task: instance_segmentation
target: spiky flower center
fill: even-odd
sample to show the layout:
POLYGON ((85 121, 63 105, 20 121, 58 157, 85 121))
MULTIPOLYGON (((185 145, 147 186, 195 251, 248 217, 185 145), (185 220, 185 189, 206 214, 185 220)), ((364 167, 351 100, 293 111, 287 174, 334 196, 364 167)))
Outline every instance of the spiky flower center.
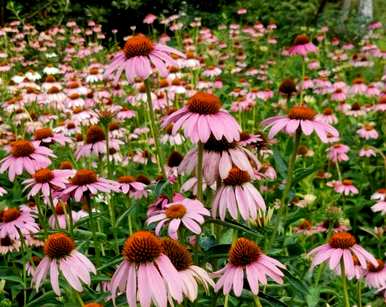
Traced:
POLYGON ((53 135, 53 133, 51 129, 49 128, 40 128, 42 129, 37 129, 34 133, 34 138, 37 140, 41 140, 46 138, 54 136, 53 135))
POLYGON ((356 244, 356 240, 354 236, 349 233, 345 232, 338 232, 340 233, 335 233, 331 238, 329 242, 329 245, 333 248, 348 249, 355 245, 356 244))
POLYGON ((57 233, 49 235, 44 245, 44 252, 49 258, 54 259, 60 259, 70 255, 71 253, 75 248, 75 244, 74 240, 65 234, 63 233, 57 233))
POLYGON ((343 185, 347 186, 351 186, 353 184, 352 180, 348 179, 344 179, 342 182, 343 185))
POLYGON ((191 254, 184 245, 175 240, 169 239, 166 239, 162 240, 162 247, 164 252, 168 257, 171 261, 174 266, 177 270, 178 271, 183 271, 189 268, 193 263, 191 254))
POLYGON ((90 127, 89 127, 87 131, 86 138, 86 143, 89 144, 94 144, 98 142, 106 140, 105 139, 105 135, 104 131, 100 126, 94 125, 90 127))
POLYGON ((65 209, 64 211, 66 204, 64 203, 58 203, 55 207, 55 211, 57 215, 62 215, 65 213, 65 209))
POLYGON ((121 176, 118 178, 118 182, 120 183, 124 183, 128 184, 134 182, 135 180, 136 179, 132 176, 121 176))
POLYGON ((357 111, 361 110, 361 107, 359 103, 353 103, 352 107, 351 105, 351 110, 353 111, 357 111))
POLYGON ((208 140, 204 145, 204 149, 207 151, 211 151, 220 153, 229 149, 231 149, 236 147, 236 143, 233 143, 235 142, 230 143, 224 138, 220 139, 222 140, 217 140, 211 133, 211 135, 208 140))
POLYGON ((152 262, 161 255, 162 247, 161 240, 159 239, 151 233, 146 231, 140 231, 135 233, 127 239, 124 245, 123 250, 123 255, 130 263, 134 263, 138 264, 143 263, 152 262))
POLYGON ((47 92, 49 94, 56 94, 60 92, 60 89, 58 87, 54 86, 53 86, 49 88, 47 92))
POLYGON ((85 307, 103 307, 103 305, 99 303, 88 303, 83 305, 85 307))
POLYGON ((4 223, 8 223, 16 220, 21 214, 19 209, 15 208, 7 208, 0 212, 0 218, 4 223))
POLYGON ((73 166, 71 161, 70 161, 64 160, 66 161, 62 161, 59 166, 59 169, 63 170, 68 169, 73 169, 73 166))
POLYGON ((378 266, 376 267, 371 263, 369 261, 368 266, 368 271, 374 273, 375 273, 379 272, 383 270, 385 265, 384 261, 380 259, 376 259, 378 264, 378 266))
POLYGON ((313 120, 315 116, 317 113, 311 108, 306 106, 300 105, 299 106, 295 106, 290 109, 288 115, 288 116, 291 119, 302 120, 313 120))
POLYGON ((78 186, 90 184, 95 183, 97 180, 97 176, 95 171, 85 169, 81 169, 76 172, 76 173, 71 179, 71 183, 74 185, 78 185, 78 186))
POLYGON ((366 131, 370 131, 374 130, 374 124, 370 123, 365 123, 363 126, 363 127, 366 131))
POLYGON ((279 87, 279 92, 285 94, 289 95, 296 91, 296 86, 295 82, 291 79, 286 79, 282 81, 279 87))
POLYGON ((228 176, 223 180, 224 184, 230 186, 236 186, 241 185, 245 183, 250 181, 250 176, 248 173, 248 172, 241 170, 240 169, 236 167, 232 167, 232 168, 229 172, 228 176))
POLYGON ((179 166, 182 160, 183 160, 183 156, 178 152, 177 151, 173 151, 168 158, 167 165, 170 167, 175 167, 179 166))
POLYGON ((35 152, 35 149, 33 145, 30 141, 24 140, 18 140, 11 143, 11 151, 12 156, 16 157, 26 157, 30 155, 35 152))
POLYGON ((351 82, 354 84, 363 84, 364 83, 364 79, 360 77, 356 78, 351 82))
POLYGON ((187 107, 190 112, 197 113, 203 115, 207 115, 214 114, 218 113, 221 108, 221 103, 220 99, 216 96, 208 93, 198 92, 189 99, 187 103, 187 107))
POLYGON ((176 204, 169 206, 165 211, 165 215, 169 218, 173 219, 177 218, 181 218, 185 215, 187 211, 185 206, 182 204, 176 204))
POLYGON ((10 236, 7 236, 3 238, 0 238, 0 246, 2 246, 6 247, 11 246, 13 245, 13 241, 8 237, 10 236))
POLYGON ((299 225, 299 229, 306 230, 310 230, 312 229, 312 225, 310 221, 306 220, 305 220, 299 225))
POLYGON ((294 41, 294 44, 295 46, 308 44, 310 42, 308 37, 306 35, 302 34, 301 35, 297 35, 294 41))
POLYGON ((333 109, 328 107, 323 110, 323 114, 327 116, 330 115, 334 114, 333 113, 333 109))
POLYGON ((239 266, 245 266, 254 262, 257 261, 261 254, 261 250, 258 245, 254 242, 245 238, 239 238, 234 244, 231 248, 229 252, 229 261, 232 265, 239 266))
POLYGON ((377 193, 384 194, 386 195, 386 188, 381 188, 377 190, 377 193))
POLYGON ((39 183, 45 183, 49 182, 54 178, 54 174, 53 173, 50 169, 46 168, 42 168, 42 169, 37 170, 33 176, 36 182, 39 183))
POLYGON ((145 36, 141 35, 136 35, 134 36, 129 38, 126 42, 124 46, 123 51, 127 59, 138 56, 147 56, 155 49, 151 40, 145 36))

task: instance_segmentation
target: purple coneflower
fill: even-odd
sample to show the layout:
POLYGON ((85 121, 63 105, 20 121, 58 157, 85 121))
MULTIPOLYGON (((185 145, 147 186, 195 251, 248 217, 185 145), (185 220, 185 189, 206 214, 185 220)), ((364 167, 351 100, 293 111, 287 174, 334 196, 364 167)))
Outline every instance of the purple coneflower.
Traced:
POLYGON ((380 259, 377 259, 377 266, 375 266, 371 263, 368 264, 367 272, 365 276, 365 281, 367 285, 373 288, 378 288, 385 287, 386 285, 386 269, 384 261, 380 259))
POLYGON ((158 222, 155 231, 158 236, 162 228, 166 224, 168 224, 168 235, 173 239, 178 239, 178 230, 181 224, 182 223, 187 229, 196 234, 201 234, 201 227, 200 225, 204 223, 204 216, 210 216, 209 212, 200 201, 184 198, 184 199, 165 205, 165 208, 147 219, 146 224, 158 222))
POLYGON ((86 169, 79 169, 75 174, 70 180, 66 188, 61 193, 62 196, 67 197, 71 194, 77 202, 81 201, 81 200, 85 193, 97 194, 97 192, 103 192, 108 193, 112 191, 119 192, 117 184, 115 181, 110 180, 98 177, 95 171, 86 169))
POLYGON ((90 273, 96 274, 96 270, 95 267, 88 258, 76 250, 75 241, 63 233, 56 233, 48 236, 44 246, 44 253, 45 255, 37 267, 33 275, 32 281, 35 285, 37 291, 38 290, 42 282, 49 273, 52 288, 57 296, 61 295, 59 280, 60 272, 62 274, 70 286, 79 292, 83 292, 82 282, 88 285, 91 283, 90 273))
POLYGON ((168 75, 168 71, 167 66, 175 66, 179 65, 175 62, 169 54, 175 54, 183 58, 186 56, 177 50, 162 44, 157 43, 153 43, 150 39, 143 35, 136 35, 129 38, 126 42, 123 50, 118 53, 106 69, 105 76, 112 76, 115 71, 114 79, 114 83, 118 82, 119 78, 124 70, 128 81, 131 83, 138 77, 145 80, 152 74, 153 70, 152 66, 156 67, 160 74, 164 77, 168 75))
POLYGON ((135 233, 126 240, 122 252, 124 259, 115 272, 111 281, 111 292, 114 304, 116 298, 118 289, 122 292, 126 292, 127 302, 130 307, 136 307, 138 300, 141 306, 149 306, 152 302, 157 306, 167 306, 168 299, 172 298, 181 304, 183 298, 183 288, 179 274, 169 259, 163 252, 162 241, 149 232, 145 231, 140 231, 135 233))
POLYGON ((147 195, 146 186, 144 183, 137 181, 136 180, 133 176, 120 176, 117 180, 117 185, 122 193, 127 194, 137 199, 147 195))
POLYGON ((292 46, 290 47, 288 51, 289 55, 299 55, 304 57, 308 55, 309 53, 313 53, 317 52, 317 48, 309 39, 306 35, 302 34, 303 35, 297 35, 292 46))
POLYGON ((19 232, 26 237, 32 234, 39 232, 40 229, 38 224, 35 221, 33 214, 29 211, 24 209, 12 208, 6 208, 0 212, 0 238, 8 237, 13 240, 19 240, 20 236, 19 232))
POLYGON ((37 170, 43 167, 47 167, 51 162, 49 157, 56 157, 50 149, 46 147, 40 146, 40 141, 31 142, 27 140, 18 140, 13 142, 12 142, 7 150, 10 155, 9 155, 0 161, 1 165, 0 169, 0 173, 2 173, 6 170, 8 170, 8 176, 10 181, 14 181, 16 175, 21 175, 24 169, 30 174, 32 174, 37 170))
POLYGON ((261 210, 265 211, 266 207, 265 202, 258 190, 251 184, 251 178, 247 172, 243 171, 236 167, 232 167, 227 177, 223 181, 223 185, 218 190, 214 199, 212 207, 212 216, 215 217, 219 214, 221 220, 224 220, 226 215, 226 211, 229 212, 233 219, 237 220, 240 212, 241 217, 246 221, 257 218, 257 211, 261 210))
POLYGON ((303 105, 298 105, 292 107, 289 112, 286 116, 275 116, 264 120, 261 124, 264 126, 271 127, 268 137, 273 138, 278 132, 282 130, 289 134, 295 133, 298 129, 308 136, 314 131, 315 131, 323 143, 327 143, 328 139, 326 134, 330 134, 334 136, 339 136, 339 132, 335 128, 328 124, 324 123, 320 121, 315 118, 317 114, 313 109, 307 106, 303 105))
POLYGON ((284 275, 280 269, 285 269, 285 265, 274 259, 264 254, 258 245, 254 242, 245 238, 239 238, 230 249, 229 254, 228 262, 224 268, 214 273, 215 275, 220 277, 215 286, 215 291, 218 292, 222 287, 224 295, 229 294, 232 288, 235 295, 240 296, 242 292, 244 283, 244 276, 246 276, 249 286, 253 294, 257 295, 259 291, 259 284, 267 285, 267 277, 269 277, 277 283, 282 284, 284 275))
POLYGON ((220 99, 216 96, 208 93, 198 92, 190 98, 185 106, 181 109, 171 114, 164 119, 163 124, 164 128, 172 123, 173 125, 172 133, 176 134, 179 129, 183 128, 186 137, 187 137, 194 143, 202 142, 203 143, 207 142, 212 133, 216 140, 220 140, 224 137, 229 142, 238 141, 241 129, 236 120, 226 111, 222 108, 220 99))

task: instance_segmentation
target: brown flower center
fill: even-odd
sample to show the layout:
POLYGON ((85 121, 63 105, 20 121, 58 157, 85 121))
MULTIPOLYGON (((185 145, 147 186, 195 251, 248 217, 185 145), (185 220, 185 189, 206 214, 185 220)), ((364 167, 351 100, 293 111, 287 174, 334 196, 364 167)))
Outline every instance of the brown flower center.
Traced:
POLYGON ((279 87, 279 92, 283 94, 289 95, 296 91, 296 86, 295 82, 291 79, 286 79, 282 81, 279 87))
POLYGON ((76 172, 76 174, 71 178, 71 182, 73 185, 77 185, 79 186, 84 185, 91 184, 97 181, 97 176, 95 172, 91 170, 83 169, 81 169, 76 172))
POLYGON ((88 303, 83 305, 85 307, 103 307, 103 305, 99 303, 88 303))
POLYGON ((386 195, 386 188, 382 188, 380 189, 379 190, 378 188, 377 193, 384 194, 386 195))
POLYGON ((50 181, 54 178, 54 174, 53 173, 50 169, 46 168, 42 168, 42 169, 37 170, 33 176, 36 182, 39 183, 46 183, 50 181))
POLYGON ((353 111, 357 111, 361 110, 361 107, 359 103, 353 103, 352 107, 351 105, 351 110, 353 111))
POLYGON ((164 252, 168 257, 171 261, 174 266, 177 270, 178 271, 182 271, 188 269, 193 263, 191 254, 184 245, 175 240, 169 239, 166 239, 162 240, 162 247, 164 252))
POLYGON ((135 181, 135 178, 132 176, 121 176, 118 178, 118 182, 121 183, 131 183, 135 181))
POLYGON ((183 156, 178 152, 177 151, 173 151, 168 158, 168 159, 167 163, 168 167, 175 167, 179 166, 182 160, 183 160, 183 156))
POLYGON ((19 140, 11 143, 11 151, 12 156, 16 157, 26 157, 30 155, 35 152, 35 149, 33 145, 30 141, 24 140, 19 140))
POLYGON ((86 143, 89 144, 93 144, 105 140, 105 134, 103 130, 100 126, 94 125, 90 127, 89 127, 87 131, 86 138, 86 143))
POLYGON ((65 212, 64 207, 67 205, 64 203, 58 203, 55 207, 55 211, 57 215, 63 215, 65 212))
POLYGON ((49 94, 56 94, 60 92, 60 89, 58 87, 54 86, 53 86, 49 88, 47 92, 49 94))
POLYGON ((368 265, 368 271, 371 272, 375 273, 379 272, 383 270, 385 265, 384 261, 380 259, 377 259, 378 265, 376 268, 372 263, 369 262, 368 265))
POLYGON ((291 119, 304 120, 313 120, 315 116, 317 113, 311 108, 306 106, 300 105, 299 106, 295 106, 290 109, 288 115, 288 116, 291 119))
POLYGON ((355 245, 356 244, 356 240, 354 236, 349 233, 345 232, 338 232, 340 233, 335 233, 331 238, 329 242, 329 245, 333 248, 347 249, 355 245))
POLYGON ((367 131, 375 130, 374 129, 374 125, 370 123, 365 123, 363 126, 363 128, 367 131))
POLYGON ((204 115, 216 114, 221 108, 221 103, 220 99, 216 96, 208 93, 198 92, 189 99, 187 103, 187 107, 190 112, 196 113, 204 115))
POLYGON ((204 149, 207 151, 211 151, 220 153, 229 149, 235 148, 236 147, 236 143, 230 143, 224 138, 220 139, 222 140, 217 140, 211 133, 211 135, 208 140, 204 145, 204 149))
POLYGON ((124 46, 123 51, 127 59, 137 56, 147 56, 155 49, 151 40, 145 36, 141 35, 135 35, 127 40, 124 46))
POLYGON ((294 44, 295 46, 308 44, 309 43, 309 39, 306 35, 302 34, 301 35, 297 35, 294 41, 294 44))
POLYGON ((44 245, 44 252, 49 258, 54 259, 60 259, 70 255, 71 253, 75 248, 75 244, 74 240, 63 233, 57 233, 49 235, 44 245))
POLYGON ((173 219, 177 218, 181 218, 186 214, 186 210, 187 211, 185 206, 181 204, 176 204, 168 207, 165 211, 166 216, 169 218, 173 219))
POLYGON ((298 229, 306 230, 310 230, 312 229, 312 225, 310 221, 306 220, 304 220, 298 227, 300 228, 298 229))
POLYGON ((13 241, 8 237, 10 236, 7 236, 3 238, 0 238, 0 246, 4 246, 6 247, 11 246, 13 245, 13 241))
POLYGON ((363 84, 364 82, 363 78, 362 78, 358 77, 360 78, 356 78, 351 82, 354 84, 363 84))
POLYGON ((240 169, 236 167, 232 167, 232 169, 230 170, 228 175, 223 181, 225 185, 234 186, 242 185, 243 184, 250 181, 250 176, 248 173, 248 172, 241 170, 240 169))
POLYGON ((73 169, 73 166, 71 161, 70 161, 64 160, 66 161, 62 161, 59 166, 59 169, 65 170, 66 169, 73 169))
POLYGON ((349 179, 344 179, 342 182, 343 185, 345 185, 349 186, 353 184, 353 181, 349 179))
POLYGON ((326 115, 332 115, 333 113, 333 109, 328 107, 329 108, 326 108, 323 110, 323 114, 326 115))
POLYGON ((53 135, 53 133, 51 129, 49 128, 40 128, 42 129, 37 129, 34 133, 34 138, 37 140, 41 140, 46 138, 54 136, 53 135))
POLYGON ((7 208, 0 212, 0 218, 4 223, 8 223, 16 220, 21 214, 19 209, 15 208, 7 208))
POLYGON ((231 248, 229 252, 229 261, 232 265, 239 266, 245 266, 254 262, 257 261, 261 254, 261 250, 258 245, 254 242, 245 238, 239 238, 236 242, 231 248))
POLYGON ((162 246, 161 241, 155 236, 151 233, 147 231, 140 231, 135 233, 127 239, 124 245, 123 250, 123 255, 129 262, 138 264, 141 263, 151 262, 158 258, 162 252, 162 246))

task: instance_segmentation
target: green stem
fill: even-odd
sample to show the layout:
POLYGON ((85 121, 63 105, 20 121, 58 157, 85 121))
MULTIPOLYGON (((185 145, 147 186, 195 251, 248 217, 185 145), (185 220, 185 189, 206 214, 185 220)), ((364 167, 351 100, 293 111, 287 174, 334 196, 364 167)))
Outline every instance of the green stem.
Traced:
POLYGON ((116 255, 119 255, 119 248, 117 232, 116 225, 115 213, 113 205, 111 199, 108 202, 108 207, 110 216, 110 220, 113 234, 114 239, 114 243, 115 251, 116 255))
POLYGON ((224 299, 224 307, 228 307, 229 298, 229 294, 227 294, 224 299))
POLYGON ((362 284, 360 278, 357 283, 357 291, 358 303, 358 307, 362 307, 362 284))
POLYGON ((293 173, 297 152, 299 146, 301 135, 301 131, 302 130, 298 129, 295 134, 294 139, 294 146, 292 154, 288 163, 287 175, 287 179, 285 187, 282 196, 281 200, 281 204, 271 238, 267 244, 268 249, 270 249, 272 245, 276 238, 279 228, 281 220, 285 221, 287 216, 288 206, 286 203, 287 198, 292 185, 293 177, 293 173))
POLYGON ((150 120, 150 123, 152 135, 154 139, 155 146, 157 159, 157 162, 159 170, 163 174, 164 178, 166 178, 165 169, 164 171, 163 164, 162 155, 161 155, 159 139, 158 130, 156 127, 155 118, 152 101, 151 95, 151 91, 150 80, 146 79, 144 82, 146 90, 147 101, 150 120))
POLYGON ((258 295, 254 296, 254 300, 256 307, 263 307, 258 296, 256 296, 258 295))
POLYGON ((344 307, 350 307, 349 296, 348 294, 347 281, 345 274, 345 268, 344 263, 345 262, 341 261, 340 266, 341 272, 342 284, 344 299, 344 307))
POLYGON ((198 145, 197 165, 197 171, 196 169, 197 175, 197 198, 201 201, 203 201, 203 178, 202 174, 203 158, 203 143, 199 142, 198 145))
POLYGON ((106 157, 107 177, 108 179, 111 178, 110 161, 110 154, 109 137, 109 129, 107 124, 105 129, 106 139, 106 157))
POLYGON ((89 222, 92 233, 92 237, 93 237, 95 251, 96 261, 97 267, 100 266, 100 253, 99 244, 97 241, 96 230, 96 226, 92 210, 90 195, 87 193, 86 192, 85 197, 87 203, 89 216, 89 222))

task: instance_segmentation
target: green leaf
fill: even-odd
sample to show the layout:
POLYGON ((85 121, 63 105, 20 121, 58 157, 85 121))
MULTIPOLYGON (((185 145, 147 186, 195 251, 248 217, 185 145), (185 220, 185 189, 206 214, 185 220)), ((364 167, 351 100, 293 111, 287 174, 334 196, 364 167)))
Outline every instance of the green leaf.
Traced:
POLYGON ((315 288, 311 287, 307 296, 306 295, 306 300, 308 307, 314 307, 318 306, 318 304, 320 300, 320 292, 319 288, 315 288))
POLYGON ((10 276, 2 276, 1 279, 3 280, 15 282, 20 284, 24 287, 26 287, 23 280, 20 277, 12 275, 10 276))
POLYGON ((309 166, 311 167, 299 169, 295 170, 294 175, 294 177, 293 182, 295 183, 299 182, 303 179, 315 172, 320 168, 316 166, 309 166))
POLYGON ((288 271, 286 271, 285 274, 285 278, 293 288, 294 288, 298 291, 296 293, 300 294, 304 297, 306 297, 307 296, 309 292, 307 288, 302 281, 297 278, 294 276, 288 271))
POLYGON ((289 307, 284 303, 283 303, 277 299, 269 295, 265 294, 261 292, 260 291, 258 295, 262 302, 263 302, 269 305, 262 304, 264 305, 262 306, 282 307, 289 307))
POLYGON ((281 176, 281 177, 286 178, 287 176, 287 166, 282 157, 279 151, 275 148, 273 150, 273 156, 276 167, 276 168, 281 176))

